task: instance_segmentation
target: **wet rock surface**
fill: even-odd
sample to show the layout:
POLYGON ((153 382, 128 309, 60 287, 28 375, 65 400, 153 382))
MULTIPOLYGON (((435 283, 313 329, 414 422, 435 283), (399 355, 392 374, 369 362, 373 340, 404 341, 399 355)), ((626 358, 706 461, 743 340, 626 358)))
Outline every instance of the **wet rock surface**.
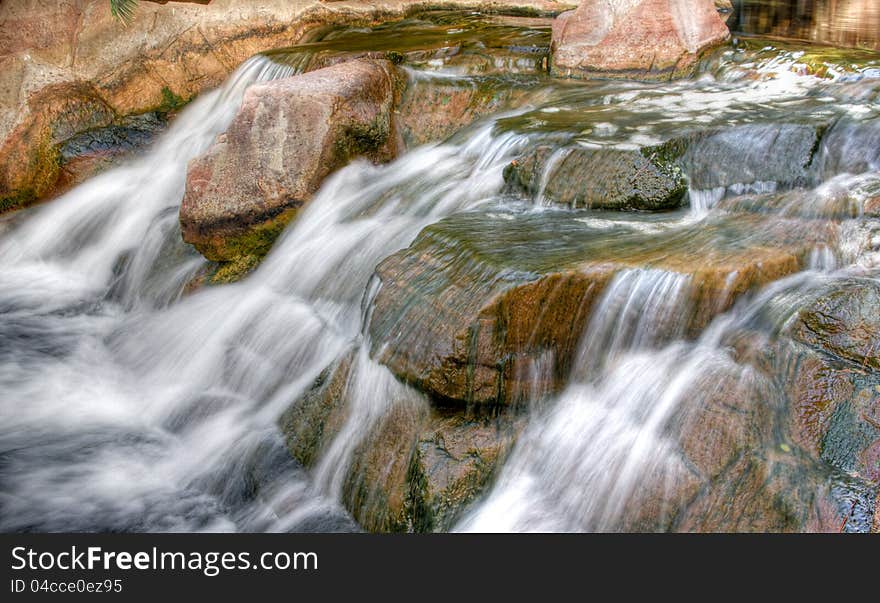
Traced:
POLYGON ((106 127, 84 132, 73 137, 60 146, 60 175, 53 192, 58 194, 109 168, 117 166, 145 151, 168 125, 168 113, 149 112, 145 114, 125 118, 106 127))
POLYGON ((554 149, 548 146, 541 146, 515 160, 505 172, 505 180, 515 190, 520 190, 536 198, 537 202, 557 204, 576 209, 580 208, 618 210, 660 210, 676 208, 680 205, 687 187, 683 174, 677 166, 663 161, 654 149, 633 150, 574 148, 554 149))
MULTIPOLYGON (((524 417, 509 413, 481 416, 432 407, 414 390, 399 388, 393 400, 379 401, 389 407, 354 446, 350 459, 340 478, 342 502, 359 524, 369 531, 384 532, 416 531, 423 532, 450 530, 467 506, 485 490, 506 456, 524 424, 524 417)), ((358 371, 385 370, 379 367, 363 368, 363 362, 354 350, 323 373, 311 389, 288 409, 280 422, 290 453, 306 467, 314 467, 351 418, 351 404, 360 383, 358 371)))
POLYGON ((411 80, 403 94, 397 114, 403 139, 408 148, 431 142, 443 141, 456 132, 480 118, 508 107, 521 93, 507 85, 500 86, 498 82, 465 81, 461 83, 430 80, 411 80))
POLYGON ((880 286, 871 279, 851 282, 817 298, 812 304, 801 310, 793 329, 794 338, 822 352, 849 362, 863 369, 880 369, 880 322, 877 317, 880 306, 880 286))
POLYGON ((512 404, 535 390, 556 391, 568 375, 573 353, 596 300, 617 272, 634 269, 664 270, 689 276, 690 282, 679 330, 694 334, 745 292, 800 269, 815 240, 833 236, 833 230, 799 222, 764 224, 738 218, 646 237, 630 224, 563 213, 510 216, 486 214, 458 215, 426 228, 410 247, 381 262, 376 271, 382 285, 375 299, 370 328, 373 355, 402 379, 441 399, 480 404, 512 404))
POLYGON ((813 125, 775 124, 752 124, 726 128, 695 130, 673 138, 659 147, 657 153, 668 161, 674 161, 686 171, 691 188, 700 190, 729 189, 736 195, 757 188, 759 192, 767 185, 777 188, 787 188, 805 185, 811 181, 809 169, 824 128, 813 125))

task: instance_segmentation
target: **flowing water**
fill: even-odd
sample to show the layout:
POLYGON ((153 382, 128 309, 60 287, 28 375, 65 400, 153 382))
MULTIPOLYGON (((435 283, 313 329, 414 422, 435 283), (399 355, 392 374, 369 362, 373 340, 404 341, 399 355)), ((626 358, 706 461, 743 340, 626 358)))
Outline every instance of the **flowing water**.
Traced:
POLYGON ((876 114, 875 85, 853 71, 829 81, 801 75, 790 68, 798 59, 787 49, 728 50, 707 63, 694 81, 659 84, 555 82, 539 74, 531 55, 548 40, 546 24, 498 24, 488 45, 483 18, 469 18, 454 28, 447 22, 404 24, 404 41, 360 29, 335 32, 312 48, 256 57, 241 66, 221 89, 204 95, 178 115, 163 136, 144 156, 94 178, 48 204, 0 222, 0 506, 0 530, 101 530, 357 530, 340 501, 353 450, 397 398, 425 398, 368 356, 367 333, 375 287, 374 270, 382 259, 408 246, 425 227, 446 220, 475 221, 487 234, 482 245, 533 271, 559 266, 587 250, 601 249, 609 257, 632 257, 633 268, 620 271, 607 286, 583 334, 569 384, 556 396, 536 387, 528 426, 487 496, 469 509, 460 530, 561 530, 666 529, 673 525, 638 523, 639 490, 647 479, 673 485, 685 469, 668 429, 696 399, 709 399, 723 383, 773 399, 772 386, 732 354, 726 340, 742 329, 775 332, 822 280, 873 274, 872 232, 850 222, 863 208, 842 207, 831 183, 853 189, 851 172, 877 169, 875 137, 858 126, 876 114), (188 160, 203 152, 232 119, 248 84, 291 75, 325 51, 333 54, 350 42, 358 50, 417 52, 409 74, 417 78, 522 86, 529 95, 518 107, 485 118, 444 142, 414 148, 387 166, 356 162, 331 176, 256 271, 239 283, 186 291, 205 262, 181 241, 177 218, 188 160), (713 166, 736 160, 785 166, 797 143, 776 145, 760 127, 737 129, 725 143, 687 160, 690 207, 657 215, 546 208, 543 183, 535 198, 514 198, 505 190, 502 171, 518 154, 538 144, 628 149, 661 142, 686 126, 721 127, 777 122, 826 124, 831 129, 817 162, 794 181, 767 181, 745 169, 722 181, 713 166), (642 253, 727 256, 745 248, 769 245, 785 236, 808 241, 805 269, 738 303, 695 335, 692 276, 685 270, 638 263, 642 253), (277 424, 282 413, 309 388, 324 369, 354 349, 345 426, 309 471, 290 459, 277 424), (798 186, 815 222, 789 229, 784 204, 767 219, 742 218, 734 206, 741 192, 785 191, 798 186), (529 74, 510 83, 511 65, 529 74))

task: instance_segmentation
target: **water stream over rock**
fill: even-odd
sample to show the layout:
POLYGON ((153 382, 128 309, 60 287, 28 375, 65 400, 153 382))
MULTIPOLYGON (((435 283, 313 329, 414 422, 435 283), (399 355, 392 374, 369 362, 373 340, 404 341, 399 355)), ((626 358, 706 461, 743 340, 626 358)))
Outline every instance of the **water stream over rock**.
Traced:
POLYGON ((302 46, 253 57, 220 88, 192 102, 141 156, 86 181, 49 203, 0 220, 0 528, 7 531, 104 530, 308 531, 359 530, 871 530, 880 479, 880 376, 876 364, 880 214, 877 145, 880 83, 850 63, 824 80, 798 71, 799 51, 754 43, 721 49, 701 62, 696 78, 673 83, 573 82, 550 78, 541 64, 550 38, 546 22, 446 16, 376 28, 331 30, 302 46), (452 106, 452 127, 409 112, 405 153, 381 166, 358 158, 327 178, 252 271, 232 284, 204 284, 213 266, 182 241, 178 216, 189 161, 203 154, 236 117, 246 88, 367 53, 402 63, 409 93, 452 106), (480 91, 464 100, 455 90, 480 91))

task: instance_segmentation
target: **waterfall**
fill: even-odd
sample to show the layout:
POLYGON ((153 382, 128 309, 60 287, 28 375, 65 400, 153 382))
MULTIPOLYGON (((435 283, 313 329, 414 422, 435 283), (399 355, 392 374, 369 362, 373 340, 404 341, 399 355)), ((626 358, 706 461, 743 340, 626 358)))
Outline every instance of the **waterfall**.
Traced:
MULTIPOLYGON (((725 438, 701 423, 717 409, 778 415, 784 400, 776 383, 739 357, 752 351, 736 337, 747 331, 759 343, 781 332, 809 296, 851 274, 873 275, 880 264, 880 226, 859 220, 877 197, 871 172, 877 169, 877 102, 856 100, 845 78, 823 81, 794 74, 792 53, 763 50, 743 59, 729 50, 692 80, 641 85, 628 82, 559 83, 534 74, 516 81, 530 92, 519 109, 479 119, 445 141, 417 146, 385 166, 358 160, 328 176, 253 273, 232 285, 191 287, 206 261, 182 241, 177 218, 189 161, 205 152, 229 125, 251 83, 287 77, 320 62, 312 54, 259 56, 244 63, 220 89, 202 95, 173 119, 169 128, 144 155, 92 178, 51 202, 4 218, 0 240, 0 528, 6 531, 327 531, 360 529, 341 504, 358 449, 384 417, 401 405, 422 411, 435 402, 370 355, 388 341, 370 341, 373 302, 387 284, 375 271, 383 260, 409 247, 427 227, 465 216, 470 247, 456 246, 460 233, 451 227, 441 252, 469 288, 454 299, 439 296, 439 303, 466 305, 465 295, 487 294, 473 315, 507 308, 497 300, 512 289, 563 272, 590 282, 590 306, 564 346, 528 349, 514 367, 524 401, 523 432, 482 496, 466 510, 459 531, 674 530, 698 480, 710 471, 681 449, 689 433, 708 433, 694 448, 725 438), (689 184, 690 211, 620 212, 551 207, 549 181, 574 147, 636 153, 697 129, 713 132, 678 163, 689 184), (308 469, 290 458, 278 420, 342 360, 350 363, 339 394, 346 409, 337 431, 308 469), (503 173, 513 161, 540 145, 553 147, 528 199, 505 188, 503 173), (740 410, 739 398, 758 406, 740 410)), ((419 85, 462 76, 452 53, 448 64, 405 68, 419 85)), ((539 316, 546 299, 525 297, 519 304, 539 316)), ((762 452, 774 450, 776 434, 761 434, 762 452)), ((423 322, 405 325, 424 341, 423 322)), ((449 285, 426 277, 431 288, 449 285)), ((564 307, 552 319, 569 319, 564 307)))
POLYGON ((290 69, 257 57, 242 66, 222 89, 208 94, 186 109, 147 156, 92 179, 24 219, 4 235, 0 301, 0 371, 4 499, 3 530, 233 530, 354 529, 338 505, 339 481, 352 450, 399 384, 387 370, 360 353, 350 420, 313 479, 291 461, 276 427, 279 415, 313 383, 318 374, 361 337, 363 296, 378 260, 407 245, 421 228, 449 214, 479 205, 501 187, 503 168, 523 142, 517 134, 493 134, 493 122, 475 130, 462 142, 420 147, 388 167, 356 162, 331 177, 261 266, 247 281, 181 296, 183 286, 201 263, 197 255, 180 242, 176 210, 182 196, 187 160, 205 150, 230 121, 249 83, 290 74, 290 69))

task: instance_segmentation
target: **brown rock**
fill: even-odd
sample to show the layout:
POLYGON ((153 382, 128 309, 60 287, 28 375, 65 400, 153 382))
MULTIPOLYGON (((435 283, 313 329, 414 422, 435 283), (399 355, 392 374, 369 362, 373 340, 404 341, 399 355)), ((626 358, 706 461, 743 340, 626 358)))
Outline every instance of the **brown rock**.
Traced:
POLYGON ((520 214, 507 221, 479 213, 456 215, 424 229, 410 247, 387 258, 376 269, 382 285, 375 299, 370 326, 372 354, 401 379, 438 398, 478 404, 515 404, 531 396, 536 388, 542 392, 557 390, 569 375, 574 353, 597 299, 615 274, 623 270, 654 269, 690 277, 682 308, 661 329, 675 336, 698 333, 714 316, 728 309, 741 294, 798 270, 822 230, 809 223, 773 222, 773 227, 752 216, 668 233, 662 236, 587 227, 567 214, 548 213, 539 215, 520 214))
POLYGON ((705 493, 688 506, 677 522, 676 530, 687 532, 837 532, 845 519, 838 511, 827 484, 804 476, 806 470, 801 464, 782 457, 765 459, 760 456, 749 455, 743 458, 719 477, 705 493))
POLYGON ((418 81, 411 82, 405 90, 398 113, 402 136, 407 146, 412 146, 444 140, 458 130, 470 124, 483 116, 502 109, 515 94, 513 87, 501 88, 489 85, 477 86, 468 83, 445 83, 438 80, 418 81))
POLYGON ((865 368, 880 370, 880 321, 877 314, 880 309, 880 287, 874 281, 865 279, 848 282, 819 297, 811 304, 800 311, 797 322, 792 331, 794 338, 813 347, 865 368))
POLYGON ((327 175, 357 156, 384 162, 394 157, 398 148, 392 114, 400 82, 396 68, 388 61, 356 60, 290 78, 252 87, 247 92, 241 109, 226 132, 206 154, 192 161, 189 167, 186 190, 180 212, 183 237, 210 260, 227 261, 243 255, 265 253, 279 231, 311 197, 327 175))
POLYGON ((115 114, 103 101, 92 87, 76 84, 64 84, 43 89, 41 111, 29 120, 22 123, 9 134, 0 150, 0 210, 24 205, 44 195, 52 189, 59 175, 61 160, 59 145, 81 130, 106 126, 114 120, 115 114))
POLYGON ((830 426, 834 412, 839 404, 852 398, 855 390, 850 376, 844 372, 836 369, 815 355, 805 355, 801 360, 790 383, 789 391, 790 404, 789 411, 790 427, 795 443, 818 458, 821 453, 823 443, 830 426))
MULTIPOLYGON (((396 384, 388 393, 392 396, 387 409, 353 450, 342 486, 342 502, 362 527, 372 532, 405 531, 423 532, 449 529, 468 503, 482 493, 511 448, 525 421, 511 412, 488 417, 470 415, 430 407, 424 397, 412 390, 396 384)), ((314 467, 339 435, 350 415, 353 394, 358 386, 359 359, 353 351, 324 371, 313 388, 290 406, 281 419, 281 427, 290 453, 306 467, 314 467)))
POLYGON ((691 70, 701 53, 727 39, 730 33, 717 11, 712 0, 615 0, 608 2, 601 0, 584 0, 575 11, 561 14, 553 24, 552 55, 552 70, 555 74, 572 77, 625 77, 641 79, 669 78, 686 74, 691 70))
POLYGON ((880 496, 878 496, 877 499, 874 512, 872 525, 871 532, 876 534, 880 534, 880 496))

